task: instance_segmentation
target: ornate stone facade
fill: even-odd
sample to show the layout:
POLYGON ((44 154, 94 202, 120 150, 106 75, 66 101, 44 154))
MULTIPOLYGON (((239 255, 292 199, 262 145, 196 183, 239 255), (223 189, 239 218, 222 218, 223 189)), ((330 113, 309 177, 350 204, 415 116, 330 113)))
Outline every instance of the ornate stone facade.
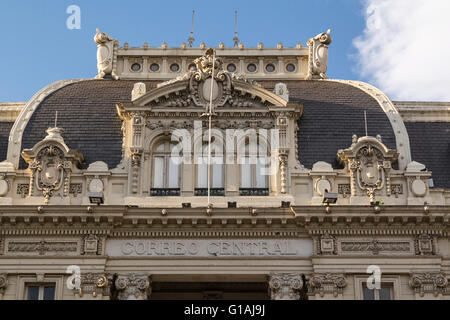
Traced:
MULTIPOLYGON (((97 30, 98 80, 68 80, 50 85, 22 106, 11 129, 6 161, 0 163, 0 254, 0 299, 26 299, 29 285, 55 285, 55 299, 161 299, 176 298, 215 299, 363 299, 367 281, 374 266, 380 269, 380 289, 392 299, 449 299, 448 283, 450 200, 449 189, 432 187, 434 172, 414 159, 403 118, 406 108, 401 113, 383 92, 365 83, 326 79, 330 32, 320 34, 307 42, 308 47, 246 48, 186 48, 119 47, 119 41, 97 30), (330 114, 335 107, 355 130, 338 143, 332 138, 344 129, 328 121, 330 127, 303 137, 302 132, 333 117, 317 112, 322 104, 330 114), (47 136, 31 143, 23 132, 52 123, 55 105, 71 114, 57 127, 47 129, 47 136), (373 114, 381 133, 366 137, 357 127, 363 110, 373 114), (206 171, 197 160, 202 158, 210 140, 211 156, 220 160, 206 171), (314 144, 315 161, 306 166, 304 155, 307 143, 314 144), (87 130, 80 127, 95 117, 94 134, 83 140, 87 130), (66 282, 70 276, 79 276, 79 288, 69 289, 66 282), (259 163, 246 164, 244 159, 253 158, 271 159, 266 166, 259 163), (210 172, 211 196, 207 198, 208 189, 202 172, 210 172), (257 149, 250 148, 251 132, 256 132, 257 149), (101 136, 102 130, 107 127, 118 135, 101 136), (79 100, 88 105, 89 118, 82 111, 79 100), (211 140, 208 135, 209 115, 211 119, 211 140), (171 164, 172 158, 182 159, 180 164, 171 164), (330 155, 332 159, 326 161, 320 157, 330 155), (116 150, 112 161, 110 150, 116 150)), ((11 119, 12 115, 0 109, 0 121, 11 119)), ((420 121, 419 112, 405 118, 420 121)))

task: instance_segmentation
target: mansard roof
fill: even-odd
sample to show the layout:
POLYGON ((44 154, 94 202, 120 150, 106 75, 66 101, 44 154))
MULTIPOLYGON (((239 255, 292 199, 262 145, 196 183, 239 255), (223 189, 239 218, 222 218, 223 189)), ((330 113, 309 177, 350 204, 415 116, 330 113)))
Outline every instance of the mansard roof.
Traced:
MULTIPOLYGON (((45 97, 34 112, 24 131, 21 149, 30 148, 44 137, 46 129, 53 125, 55 112, 58 111, 58 125, 65 129, 64 139, 70 148, 79 150, 85 157, 85 166, 96 161, 105 161, 111 169, 119 164, 122 154, 122 144, 121 119, 117 116, 116 106, 117 102, 130 101, 132 88, 137 81, 127 80, 84 80, 64 86, 45 97)), ((376 100, 362 90, 344 83, 325 81, 290 80, 285 82, 288 88, 290 101, 299 102, 304 105, 304 113, 299 122, 298 141, 300 162, 307 168, 311 168, 313 163, 320 161, 332 163, 334 167, 339 168, 336 155, 337 151, 350 145, 353 133, 359 136, 365 135, 364 110, 367 111, 369 135, 381 135, 384 142, 389 148, 396 149, 395 136, 388 118, 376 100)), ((271 81, 258 81, 263 87, 271 91, 277 82, 271 81)), ((144 81, 148 91, 155 88, 160 81, 144 81)), ((26 167, 21 158, 21 169, 26 167)))

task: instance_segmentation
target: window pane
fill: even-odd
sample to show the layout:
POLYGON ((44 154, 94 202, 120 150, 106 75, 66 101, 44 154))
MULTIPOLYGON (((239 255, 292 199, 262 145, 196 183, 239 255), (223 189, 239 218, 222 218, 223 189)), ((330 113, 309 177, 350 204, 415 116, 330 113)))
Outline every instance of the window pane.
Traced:
POLYGON ((154 157, 154 172, 153 177, 154 181, 153 182, 153 187, 156 188, 164 188, 164 157, 154 157))
POLYGON ((252 187, 251 182, 251 166, 249 162, 249 158, 247 156, 241 165, 241 187, 244 188, 250 188, 252 187))
POLYGON ((363 289, 363 300, 374 300, 375 298, 374 293, 374 289, 368 289, 368 288, 364 286, 363 289))
POLYGON ((269 171, 266 167, 266 158, 258 158, 257 160, 255 173, 256 179, 256 187, 259 188, 267 188, 267 178, 268 178, 267 174, 269 171))
POLYGON ((215 188, 223 188, 223 165, 221 164, 215 164, 213 165, 212 166, 212 173, 213 177, 212 182, 213 180, 212 187, 215 188))
POLYGON ((391 293, 391 288, 390 286, 388 287, 381 287, 381 289, 379 291, 379 300, 392 300, 391 293))
POLYGON ((55 286, 45 286, 44 289, 44 300, 54 300, 55 298, 55 286))
POLYGON ((165 144, 164 142, 160 144, 156 147, 156 149, 154 150, 164 152, 165 150, 165 144))
POLYGON ((207 158, 199 158, 199 163, 197 167, 197 180, 198 188, 207 188, 207 158))
POLYGON ((27 289, 27 300, 38 300, 39 298, 39 286, 28 286, 27 289))
POLYGON ((169 168, 168 172, 169 176, 169 183, 168 187, 171 188, 179 188, 179 171, 181 159, 180 157, 170 157, 169 160, 169 168))

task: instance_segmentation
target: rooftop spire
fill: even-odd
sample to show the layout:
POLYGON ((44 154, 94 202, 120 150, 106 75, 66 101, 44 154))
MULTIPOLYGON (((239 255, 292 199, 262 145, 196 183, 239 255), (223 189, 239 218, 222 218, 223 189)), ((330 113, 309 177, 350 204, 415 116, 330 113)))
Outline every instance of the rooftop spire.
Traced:
POLYGON ((188 39, 189 45, 189 47, 192 47, 195 40, 193 36, 194 20, 194 16, 195 12, 193 9, 192 14, 192 22, 190 36, 188 39))
POLYGON ((237 31, 237 9, 235 12, 235 34, 233 39, 234 43, 234 47, 238 47, 239 41, 237 34, 238 34, 237 31))

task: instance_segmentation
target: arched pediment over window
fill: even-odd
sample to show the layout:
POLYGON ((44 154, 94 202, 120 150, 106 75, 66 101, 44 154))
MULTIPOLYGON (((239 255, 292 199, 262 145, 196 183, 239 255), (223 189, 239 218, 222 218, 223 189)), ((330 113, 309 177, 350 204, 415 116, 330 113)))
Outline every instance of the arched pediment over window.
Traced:
POLYGON ((183 108, 188 112, 198 110, 202 111, 212 102, 215 112, 227 112, 240 111, 244 108, 266 109, 272 107, 288 107, 288 102, 276 94, 265 89, 255 82, 251 81, 240 75, 224 70, 221 58, 215 58, 214 73, 212 67, 214 50, 209 48, 203 56, 195 60, 196 66, 196 70, 192 69, 183 76, 160 84, 158 87, 142 95, 130 103, 124 102, 118 105, 118 110, 121 116, 125 116, 126 112, 149 111, 155 111, 174 107, 183 108))

